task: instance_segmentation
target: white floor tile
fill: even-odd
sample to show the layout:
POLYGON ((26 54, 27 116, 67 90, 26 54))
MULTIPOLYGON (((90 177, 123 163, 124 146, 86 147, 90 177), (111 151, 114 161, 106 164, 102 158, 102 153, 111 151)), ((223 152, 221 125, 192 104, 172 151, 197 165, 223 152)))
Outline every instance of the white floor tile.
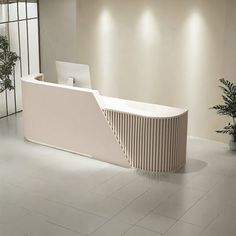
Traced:
POLYGON ((24 233, 24 235, 37 236, 83 236, 82 234, 75 232, 72 231, 68 229, 49 223, 45 217, 38 215, 34 214, 30 214, 18 221, 14 226, 18 228, 19 231, 24 233))
POLYGON ((136 226, 134 226, 134 227, 130 229, 127 233, 123 234, 126 236, 161 236, 161 234, 153 232, 143 228, 136 226))
POLYGON ((25 233, 21 231, 17 228, 13 227, 12 225, 0 224, 0 235, 5 236, 25 236, 25 233))
POLYGON ((120 221, 125 222, 129 224, 135 224, 147 214, 151 211, 155 209, 164 199, 168 197, 170 193, 168 191, 164 191, 162 192, 159 190, 150 189, 133 201, 125 208, 117 214, 114 218, 120 221))
POLYGON ((199 227, 194 225, 179 221, 172 227, 171 228, 165 235, 166 236, 197 236, 201 233, 202 229, 202 228, 199 227))
POLYGON ((27 194, 24 198, 21 199, 20 203, 24 208, 28 209, 32 212, 42 215, 48 219, 48 222, 58 225, 76 232, 84 234, 88 234, 93 232, 107 221, 107 219, 90 213, 75 209, 75 208, 58 203, 46 200, 35 194, 30 194, 32 195, 27 194))
POLYGON ((161 215, 176 219, 178 219, 182 217, 187 211, 189 209, 197 202, 198 202, 200 198, 204 196, 207 193, 200 190, 196 190, 189 188, 183 188, 169 198, 167 199, 159 205, 155 211, 157 213, 161 215))
POLYGON ((235 222, 236 216, 236 207, 229 206, 224 209, 206 229, 201 235, 204 236, 219 236, 223 235, 232 236, 236 235, 236 226, 235 222))
POLYGON ((83 194, 75 201, 71 203, 71 205, 77 208, 103 217, 110 218, 116 214, 121 210, 127 205, 127 203, 121 200, 110 197, 108 197, 95 193, 88 192, 88 193, 83 194))
POLYGON ((49 218, 48 222, 51 223, 64 227, 73 231, 78 232, 84 234, 90 234, 92 233, 105 223, 107 220, 103 218, 99 217, 95 215, 84 212, 74 210, 70 210, 70 211, 63 212, 59 215, 53 218, 49 218))
POLYGON ((198 235, 199 230, 203 230, 201 236, 236 236, 236 230, 234 220, 236 216, 235 210, 236 204, 236 162, 235 153, 229 152, 227 144, 222 144, 212 141, 193 138, 188 139, 188 157, 186 167, 176 173, 157 174, 118 167, 113 165, 81 156, 31 143, 24 140, 22 130, 22 114, 0 120, 0 235, 7 236, 58 236, 111 235, 160 236, 160 232, 165 232, 165 236, 187 235, 192 236, 198 235), (181 220, 173 225, 176 219, 181 220), (143 226, 133 226, 138 223, 143 226))
POLYGON ((195 176, 191 179, 186 182, 185 186, 191 188, 191 187, 204 191, 208 191, 213 188, 216 184, 220 182, 222 178, 222 176, 215 174, 206 173, 202 174, 199 174, 195 176))
POLYGON ((143 227, 152 231, 154 231, 163 234, 167 232, 176 222, 176 220, 159 215, 155 213, 151 213, 136 224, 143 227))
POLYGON ((110 221, 109 221, 103 225, 91 235, 94 236, 119 236, 124 235, 125 232, 129 230, 132 226, 121 222, 119 221, 112 220, 110 221))
POLYGON ((135 199, 140 196, 148 190, 151 187, 145 184, 141 183, 138 182, 138 181, 134 181, 114 192, 111 196, 118 199, 128 202, 128 203, 133 201, 135 199))
POLYGON ((95 188, 91 189, 91 191, 96 193, 101 194, 108 196, 113 194, 116 191, 125 186, 134 180, 138 176, 135 174, 135 170, 131 170, 127 171, 128 170, 124 171, 123 171, 119 174, 115 176, 101 185, 97 185, 95 188))
POLYGON ((180 219, 188 223, 196 225, 201 227, 205 227, 215 219, 220 213, 225 206, 224 204, 218 204, 220 203, 214 201, 211 199, 204 199, 206 198, 202 199, 198 202, 189 210, 188 209, 187 213, 180 219))
POLYGON ((6 224, 13 223, 20 219, 22 217, 30 213, 29 212, 29 211, 23 208, 13 204, 4 203, 0 202, 0 224, 6 224))

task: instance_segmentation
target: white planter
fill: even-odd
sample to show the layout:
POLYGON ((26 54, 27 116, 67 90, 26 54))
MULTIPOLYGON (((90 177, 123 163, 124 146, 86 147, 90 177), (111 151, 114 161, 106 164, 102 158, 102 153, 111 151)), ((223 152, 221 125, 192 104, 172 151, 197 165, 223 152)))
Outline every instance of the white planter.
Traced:
POLYGON ((229 145, 231 151, 236 151, 236 140, 234 136, 232 136, 232 140, 231 138, 229 145))

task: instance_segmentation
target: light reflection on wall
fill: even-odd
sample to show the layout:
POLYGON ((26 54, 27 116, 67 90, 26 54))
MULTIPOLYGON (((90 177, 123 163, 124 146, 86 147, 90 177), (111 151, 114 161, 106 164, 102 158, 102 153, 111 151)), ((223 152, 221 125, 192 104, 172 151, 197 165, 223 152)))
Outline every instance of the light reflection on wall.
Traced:
POLYGON ((147 9, 147 10, 144 11, 141 17, 140 24, 140 34, 142 38, 142 40, 146 43, 152 43, 154 41, 156 32, 155 31, 155 23, 156 23, 153 15, 151 11, 147 9))
MULTIPOLYGON (((79 44, 82 54, 81 60, 87 61, 91 66, 93 77, 98 89, 102 88, 101 81, 105 81, 103 85, 107 85, 106 80, 110 83, 106 93, 108 95, 148 102, 159 103, 173 106, 190 108, 190 134, 207 138, 221 139, 220 135, 216 137, 213 131, 220 124, 207 108, 216 102, 212 100, 218 96, 218 89, 213 90, 217 85, 217 79, 224 75, 225 66, 224 61, 226 55, 230 57, 230 63, 227 68, 233 67, 234 49, 233 44, 235 36, 232 29, 236 21, 233 12, 226 10, 224 0, 210 6, 208 1, 181 1, 181 5, 176 1, 126 1, 127 5, 122 1, 114 1, 105 0, 96 2, 96 9, 91 1, 81 1, 82 6, 79 10, 81 34, 85 33, 85 37, 96 36, 86 41, 82 36, 79 44), (105 57, 102 47, 106 48, 113 56, 105 57), (101 27, 105 22, 110 22, 109 27, 101 27), (88 48, 93 52, 98 52, 98 58, 94 58, 94 54, 88 48), (102 77, 100 68, 103 64, 104 72, 102 77), (203 123, 205 118, 209 118, 210 123, 203 123), (106 9, 107 13, 101 13, 101 9, 106 9), (229 41, 229 45, 225 45, 224 39, 229 41), (111 31, 112 36, 103 32, 111 31), (99 16, 94 21, 94 15, 99 16), (112 69, 106 67, 112 64, 112 69), (227 22, 225 17, 227 14, 227 22)), ((231 8, 236 4, 228 3, 227 8, 231 8)), ((232 68, 229 73, 234 73, 232 68)))
POLYGON ((185 71, 186 85, 189 86, 185 89, 190 92, 187 93, 189 104, 192 104, 192 102, 196 102, 197 97, 195 93, 197 87, 200 82, 201 74, 203 70, 204 55, 205 41, 205 36, 206 34, 205 29, 205 25, 204 20, 199 12, 195 11, 187 18, 185 27, 184 42, 185 42, 184 49, 185 54, 184 55, 184 59, 185 65, 184 63, 185 71))
POLYGON ((187 24, 188 30, 187 45, 189 52, 192 56, 193 58, 197 58, 199 55, 199 50, 201 50, 201 37, 203 29, 203 21, 200 14, 196 12, 192 14, 188 20, 188 26, 187 24))
POLYGON ((110 13, 107 9, 104 9, 99 16, 97 28, 98 42, 98 52, 97 57, 98 63, 98 73, 101 75, 99 76, 102 80, 101 83, 101 87, 100 89, 104 91, 109 91, 109 86, 111 82, 112 62, 113 55, 112 44, 112 40, 114 36, 113 34, 114 32, 114 23, 110 13))
POLYGON ((139 58, 138 62, 141 66, 138 68, 139 72, 139 76, 136 77, 136 81, 137 85, 136 86, 139 92, 139 98, 145 101, 149 101, 152 96, 153 87, 155 86, 155 79, 153 79, 154 75, 153 71, 156 69, 153 69, 159 66, 157 65, 153 66, 154 59, 158 58, 158 54, 156 54, 159 43, 160 37, 158 30, 158 22, 155 15, 152 10, 148 8, 144 8, 137 20, 138 24, 138 28, 136 31, 138 43, 138 52, 139 58))

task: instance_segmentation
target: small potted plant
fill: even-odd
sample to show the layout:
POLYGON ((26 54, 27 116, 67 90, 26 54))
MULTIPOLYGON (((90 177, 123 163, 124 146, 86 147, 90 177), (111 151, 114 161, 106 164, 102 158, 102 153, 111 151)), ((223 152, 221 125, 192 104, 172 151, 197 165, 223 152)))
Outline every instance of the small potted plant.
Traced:
POLYGON ((11 52, 9 49, 9 43, 7 39, 7 37, 0 35, 0 93, 1 93, 6 90, 10 90, 14 89, 14 86, 10 77, 13 73, 13 69, 16 63, 19 58, 15 52, 11 52))
POLYGON ((224 102, 224 104, 220 105, 216 105, 211 108, 212 109, 216 110, 219 115, 229 116, 232 120, 232 122, 228 123, 229 124, 222 129, 215 132, 219 133, 228 134, 232 137, 230 141, 230 150, 235 151, 236 151, 236 85, 227 80, 223 79, 219 79, 221 84, 219 87, 222 89, 223 93, 222 97, 224 102))

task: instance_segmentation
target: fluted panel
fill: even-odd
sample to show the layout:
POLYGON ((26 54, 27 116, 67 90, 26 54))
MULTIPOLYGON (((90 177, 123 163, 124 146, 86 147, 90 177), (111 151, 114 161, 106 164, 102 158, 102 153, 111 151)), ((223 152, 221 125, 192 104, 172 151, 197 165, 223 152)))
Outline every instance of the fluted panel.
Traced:
POLYGON ((135 115, 107 109, 104 109, 104 113, 111 128, 125 155, 131 166, 139 169, 156 172, 165 172, 177 170, 185 165, 186 159, 187 124, 187 120, 188 116, 187 112, 177 117, 159 118, 153 118, 135 115))

